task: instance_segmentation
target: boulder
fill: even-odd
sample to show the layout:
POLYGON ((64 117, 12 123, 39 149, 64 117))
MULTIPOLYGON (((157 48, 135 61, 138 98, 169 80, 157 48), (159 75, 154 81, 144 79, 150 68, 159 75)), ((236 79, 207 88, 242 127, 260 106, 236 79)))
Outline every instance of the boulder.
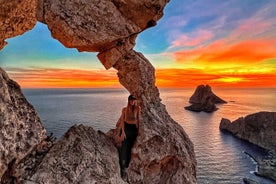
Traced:
POLYGON ((8 167, 9 162, 17 162, 23 158, 38 144, 44 139, 46 138, 46 132, 34 108, 26 99, 22 93, 19 85, 15 82, 9 78, 5 71, 0 68, 0 179, 8 167))
POLYGON ((218 108, 214 105, 216 104, 223 103, 227 103, 227 102, 215 95, 212 91, 211 87, 209 85, 203 86, 205 85, 199 85, 196 89, 194 93, 190 98, 189 101, 191 104, 190 106, 186 106, 185 109, 197 112, 203 111, 206 112, 212 112, 217 110, 218 108))
POLYGON ((120 175, 120 169, 117 150, 113 144, 111 139, 107 137, 104 133, 95 130, 91 127, 80 125, 75 125, 70 128, 52 147, 40 163, 39 163, 33 168, 34 172, 27 175, 22 175, 18 180, 25 183, 43 183, 47 184, 58 183, 62 183, 66 184, 73 183, 85 183, 89 184, 91 183, 114 184, 125 184, 120 175))

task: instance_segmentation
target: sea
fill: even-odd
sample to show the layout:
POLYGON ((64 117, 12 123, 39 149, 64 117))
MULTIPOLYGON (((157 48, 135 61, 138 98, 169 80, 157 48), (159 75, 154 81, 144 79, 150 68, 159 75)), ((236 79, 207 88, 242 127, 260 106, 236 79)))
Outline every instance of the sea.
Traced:
MULTIPOLYGON (((249 178, 264 184, 273 184, 273 181, 254 175, 256 168, 256 163, 245 152, 250 154, 257 158, 262 158, 268 155, 267 151, 247 142, 234 137, 231 134, 219 131, 219 125, 222 118, 226 118, 232 121, 250 114, 262 111, 276 111, 276 88, 254 88, 250 89, 240 88, 235 89, 229 88, 214 88, 213 92, 217 95, 229 103, 217 105, 219 109, 212 113, 184 111, 185 106, 189 105, 189 100, 195 89, 190 88, 170 89, 159 89, 162 102, 166 107, 171 117, 180 124, 193 142, 197 161, 197 178, 199 184, 243 184, 243 178, 249 178)), ((23 89, 24 94, 30 103, 34 106, 40 117, 48 133, 52 133, 59 139, 73 124, 84 124, 105 132, 114 127, 120 115, 122 109, 127 103, 127 98, 129 94, 125 89, 96 89, 23 89)))

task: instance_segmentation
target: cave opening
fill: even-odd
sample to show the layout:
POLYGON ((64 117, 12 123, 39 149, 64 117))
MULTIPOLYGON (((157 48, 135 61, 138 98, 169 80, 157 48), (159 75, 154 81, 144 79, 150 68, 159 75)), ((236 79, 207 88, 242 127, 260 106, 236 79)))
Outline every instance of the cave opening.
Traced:
POLYGON ((19 83, 24 94, 30 103, 34 106, 46 129, 48 134, 52 133, 58 138, 64 134, 73 124, 82 124, 94 127, 96 129, 105 132, 114 127, 120 115, 122 107, 126 105, 128 93, 119 83, 115 69, 106 70, 96 57, 96 53, 88 52, 79 52, 75 49, 64 47, 59 41, 52 38, 50 31, 44 23, 37 22, 33 29, 19 36, 13 38, 7 39, 8 45, 0 51, 1 66, 8 74, 12 79, 19 83))

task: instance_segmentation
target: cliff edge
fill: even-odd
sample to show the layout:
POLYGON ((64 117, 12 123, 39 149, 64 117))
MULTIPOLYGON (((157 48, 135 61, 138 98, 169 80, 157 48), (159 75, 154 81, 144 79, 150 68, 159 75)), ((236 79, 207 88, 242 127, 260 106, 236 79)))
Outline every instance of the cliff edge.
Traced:
POLYGON ((232 122, 230 120, 223 118, 220 123, 220 130, 230 132, 235 136, 239 138, 250 142, 261 147, 271 151, 275 155, 272 154, 271 158, 260 159, 256 159, 258 163, 258 169, 255 174, 262 176, 267 177, 276 181, 276 140, 276 112, 259 112, 257 113, 251 114, 245 117, 242 117, 232 122))
POLYGON ((220 130, 222 130, 230 132, 237 137, 246 140, 263 148, 270 150, 276 150, 276 112, 259 112, 257 113, 252 114, 245 116, 247 117, 242 117, 232 122, 230 120, 223 118, 222 119, 220 123, 220 130))

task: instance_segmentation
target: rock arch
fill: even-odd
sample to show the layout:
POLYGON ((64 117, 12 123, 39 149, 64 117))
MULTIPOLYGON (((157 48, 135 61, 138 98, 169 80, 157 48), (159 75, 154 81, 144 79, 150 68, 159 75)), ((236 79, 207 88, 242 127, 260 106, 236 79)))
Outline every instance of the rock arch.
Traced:
POLYGON ((85 0, 21 0, 5 1, 1 0, 0 27, 1 31, 0 40, 0 49, 5 46, 5 39, 21 34, 33 28, 37 21, 45 23, 51 32, 53 38, 57 39, 65 46, 71 48, 76 48, 80 51, 99 52, 98 57, 107 70, 112 67, 118 70, 118 77, 121 84, 131 93, 137 96, 140 100, 139 102, 142 108, 142 129, 144 134, 138 138, 137 143, 133 151, 133 158, 128 173, 130 183, 196 183, 196 162, 192 143, 181 126, 176 123, 168 114, 159 96, 159 92, 155 84, 155 72, 154 68, 151 64, 141 53, 137 53, 133 48, 135 44, 136 36, 141 32, 149 27, 154 26, 158 20, 162 17, 164 7, 170 0, 95 0, 91 1, 85 0))

